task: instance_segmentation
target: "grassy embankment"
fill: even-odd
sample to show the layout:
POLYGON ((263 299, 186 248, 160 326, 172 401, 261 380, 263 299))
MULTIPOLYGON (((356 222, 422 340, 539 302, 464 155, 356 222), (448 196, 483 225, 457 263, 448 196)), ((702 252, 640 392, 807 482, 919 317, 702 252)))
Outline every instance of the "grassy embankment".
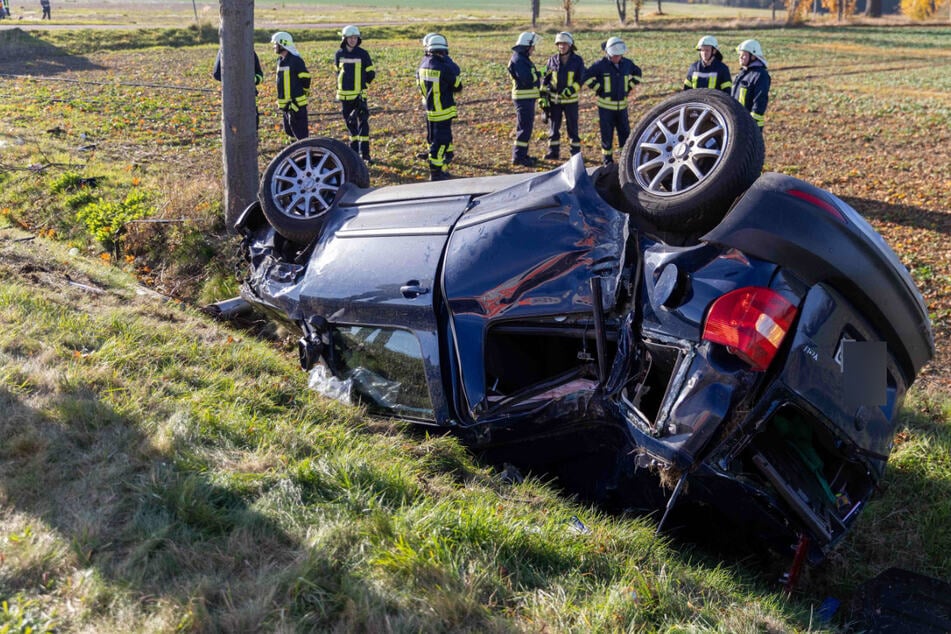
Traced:
MULTIPOLYGON (((939 61, 948 59, 950 31, 932 28, 718 31, 724 49, 751 35, 764 42, 775 81, 767 130, 767 167, 825 185, 866 214, 913 272, 935 320, 941 356, 914 388, 883 491, 825 568, 809 572, 803 592, 786 601, 760 563, 717 563, 712 553, 657 541, 648 521, 610 517, 575 505, 537 481, 510 487, 469 458, 455 441, 381 423, 313 395, 288 352, 204 319, 187 305, 233 294, 233 244, 221 226, 217 86, 208 78, 215 51, 213 30, 103 36, 93 31, 31 34, 29 56, 6 57, 0 72, 34 76, 0 79, 0 142, 3 146, 0 192, 0 394, 4 443, 0 449, 0 596, 8 601, 4 624, 68 630, 268 629, 527 630, 661 630, 670 627, 743 631, 804 629, 824 595, 845 596, 855 584, 892 564, 951 578, 948 349, 951 289, 949 147, 951 87, 939 61), (130 274, 185 303, 160 299, 140 290, 130 274), (592 533, 572 532, 570 517, 580 517, 592 533)), ((514 33, 459 28, 446 31, 467 83, 456 137, 458 174, 475 175, 507 170, 513 120, 503 65, 514 33)), ((424 168, 413 156, 424 138, 412 82, 420 37, 431 25, 370 30, 366 39, 381 75, 372 93, 375 185, 424 178, 424 168)), ((646 77, 633 116, 678 87, 698 33, 643 31, 627 35, 646 77)), ((301 50, 317 79, 316 96, 331 90, 332 32, 301 32, 301 50)), ((262 166, 283 144, 268 82, 259 95, 262 166)), ((312 132, 343 138, 342 124, 330 99, 314 96, 312 132)), ((597 158, 595 110, 589 99, 583 107, 585 156, 597 158)), ((592 61, 604 32, 578 32, 581 53, 592 61)), ((267 66, 271 57, 263 30, 256 49, 267 66)))

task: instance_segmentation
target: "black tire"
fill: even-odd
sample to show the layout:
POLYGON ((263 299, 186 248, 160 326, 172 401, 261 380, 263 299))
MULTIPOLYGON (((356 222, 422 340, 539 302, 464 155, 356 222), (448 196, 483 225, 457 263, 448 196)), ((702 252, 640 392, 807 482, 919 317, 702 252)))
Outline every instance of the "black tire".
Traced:
POLYGON ((721 220, 732 204, 759 177, 764 162, 765 150, 761 133, 752 117, 736 100, 721 91, 699 89, 680 92, 650 110, 635 126, 621 153, 620 181, 626 201, 632 208, 660 229, 684 235, 700 233, 713 227, 721 220))
POLYGON ((328 138, 313 137, 300 140, 286 147, 271 160, 261 179, 258 196, 264 215, 275 231, 290 241, 301 244, 308 244, 320 233, 326 212, 332 207, 340 189, 348 183, 364 188, 369 186, 369 171, 360 158, 347 144, 328 138))

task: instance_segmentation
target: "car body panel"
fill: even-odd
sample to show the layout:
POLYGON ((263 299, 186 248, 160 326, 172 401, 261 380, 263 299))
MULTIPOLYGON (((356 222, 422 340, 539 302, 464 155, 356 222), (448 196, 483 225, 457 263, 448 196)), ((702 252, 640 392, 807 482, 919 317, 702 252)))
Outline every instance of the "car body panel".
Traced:
POLYGON ((910 380, 935 353, 934 342, 926 307, 907 270, 881 237, 853 208, 831 194, 795 178, 767 172, 736 203, 720 224, 701 238, 705 243, 733 247, 751 256, 763 258, 794 270, 808 284, 827 282, 833 284, 869 315, 877 327, 885 330, 900 359, 906 378, 910 380))
POLYGON ((591 278, 602 280, 604 309, 612 307, 623 264, 627 233, 627 216, 602 202, 585 176, 580 158, 548 174, 477 199, 455 227, 447 245, 442 289, 451 315, 453 341, 460 363, 468 420, 476 420, 489 407, 486 401, 485 340, 488 329, 499 322, 592 313, 591 278))
POLYGON ((679 246, 641 229, 638 221, 605 202, 611 195, 595 187, 579 156, 550 172, 367 189, 342 188, 316 239, 306 246, 287 243, 253 211, 240 224, 250 268, 242 296, 302 329, 302 365, 308 369, 319 359, 341 380, 351 381, 356 394, 385 414, 458 430, 473 447, 554 467, 574 454, 610 451, 606 460, 586 458, 590 476, 583 486, 595 501, 613 498, 622 508, 639 508, 644 498, 675 500, 682 489, 648 491, 663 473, 667 482, 690 480, 683 499, 714 508, 781 550, 809 534, 812 560, 818 561, 844 536, 882 478, 904 393, 935 350, 924 303, 900 261, 855 210, 829 194, 790 177, 766 173, 736 201, 721 223, 694 243, 679 246), (758 371, 727 346, 703 338, 710 307, 723 295, 744 288, 767 289, 796 310, 766 370, 758 371), (635 485, 620 486, 629 474, 635 485))

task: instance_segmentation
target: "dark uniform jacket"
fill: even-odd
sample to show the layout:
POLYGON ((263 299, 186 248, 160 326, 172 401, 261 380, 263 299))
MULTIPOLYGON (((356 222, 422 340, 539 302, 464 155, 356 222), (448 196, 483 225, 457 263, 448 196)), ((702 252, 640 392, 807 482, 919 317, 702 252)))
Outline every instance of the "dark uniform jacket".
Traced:
POLYGON ((338 71, 337 82, 336 99, 343 101, 349 101, 365 95, 363 94, 375 77, 375 71, 369 54, 358 45, 351 51, 347 51, 344 44, 335 54, 334 63, 338 71))
POLYGON ((598 107, 610 110, 625 110, 627 106, 627 96, 636 84, 640 83, 642 75, 641 69, 627 58, 622 57, 617 65, 613 64, 608 57, 603 57, 587 69, 584 84, 594 90, 597 96, 598 107))
POLYGON ((549 91, 551 103, 560 104, 578 103, 581 83, 584 79, 585 68, 582 58, 571 51, 563 64, 559 53, 554 54, 548 59, 543 84, 549 91))
POLYGON ((529 46, 515 46, 507 68, 512 80, 512 100, 538 99, 541 76, 528 55, 529 46))
POLYGON ((699 59, 692 64, 688 70, 683 89, 709 88, 729 92, 732 85, 731 75, 729 69, 720 59, 714 58, 709 66, 705 66, 699 59))
POLYGON ((426 103, 427 119, 431 121, 445 121, 457 117, 457 110, 453 94, 462 90, 462 83, 459 67, 447 56, 432 54, 424 57, 417 70, 416 77, 417 85, 426 103))
POLYGON ((759 59, 752 61, 749 67, 740 71, 733 80, 732 96, 740 102, 750 113, 760 127, 764 125, 771 79, 766 67, 759 59))
POLYGON ((307 105, 311 77, 304 62, 300 57, 288 52, 284 58, 278 60, 276 85, 278 106, 285 111, 296 111, 307 105))
MULTIPOLYGON (((264 75, 259 58, 255 52, 253 52, 254 74, 254 84, 257 86, 264 80, 264 75)), ((213 78, 218 81, 221 81, 221 51, 219 48, 213 70, 213 78)))

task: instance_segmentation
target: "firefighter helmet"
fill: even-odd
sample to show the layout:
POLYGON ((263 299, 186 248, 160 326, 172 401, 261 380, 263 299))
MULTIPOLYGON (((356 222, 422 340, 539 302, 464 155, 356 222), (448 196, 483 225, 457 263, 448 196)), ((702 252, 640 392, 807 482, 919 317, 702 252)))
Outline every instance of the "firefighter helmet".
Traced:
POLYGON ((294 55, 299 56, 299 54, 294 44, 292 36, 286 32, 281 31, 273 34, 270 42, 280 46, 294 55))
POLYGON ((608 56, 624 55, 628 50, 627 46, 621 38, 617 37, 613 37, 608 39, 605 45, 605 51, 608 56))
POLYGON ((522 32, 518 37, 516 44, 516 46, 535 46, 539 42, 541 38, 537 34, 533 32, 522 32))
POLYGON ((715 49, 719 49, 718 42, 715 37, 710 35, 705 36, 701 37, 696 46, 696 50, 700 50, 704 46, 709 46, 715 49))
POLYGON ((354 25, 347 25, 341 30, 340 35, 345 38, 353 36, 360 37, 361 35, 358 27, 354 25))
POLYGON ((556 35, 555 40, 554 40, 556 44, 561 43, 566 43, 570 45, 574 45, 573 36, 568 32, 561 32, 556 35))
POLYGON ((749 39, 742 42, 736 49, 737 52, 746 52, 753 56, 762 62, 765 67, 767 64, 761 45, 757 40, 749 39))
POLYGON ((445 37, 439 34, 434 33, 427 36, 428 39, 425 44, 425 53, 444 52, 448 51, 448 43, 445 37))

